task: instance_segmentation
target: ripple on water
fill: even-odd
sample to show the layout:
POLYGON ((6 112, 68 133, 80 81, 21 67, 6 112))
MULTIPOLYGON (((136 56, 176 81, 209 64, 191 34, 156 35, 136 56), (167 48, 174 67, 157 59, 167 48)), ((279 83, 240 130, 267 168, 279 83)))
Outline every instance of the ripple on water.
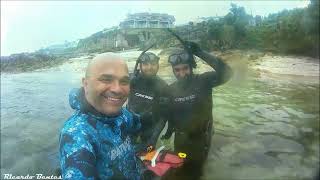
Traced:
POLYGON ((288 137, 294 138, 298 138, 300 134, 299 135, 299 130, 294 126, 290 124, 283 122, 264 122, 264 125, 262 126, 257 126, 254 128, 250 129, 250 132, 256 134, 275 134, 288 137))
MULTIPOLYGON (((264 178, 269 177, 270 171, 272 171, 272 168, 279 165, 279 160, 273 157, 265 155, 263 147, 259 141, 255 137, 251 136, 247 137, 241 137, 238 139, 230 140, 230 138, 224 138, 224 142, 219 143, 220 139, 219 134, 215 141, 215 145, 221 146, 218 152, 216 152, 220 158, 214 158, 214 163, 209 163, 206 168, 207 170, 206 175, 210 177, 217 179, 225 179, 226 176, 230 179, 249 179, 247 178, 255 179, 260 178, 262 173, 264 178), (228 171, 224 170, 228 168, 228 171)), ((213 150, 214 151, 218 150, 216 146, 213 150)))
POLYGON ((281 161, 281 165, 277 166, 277 168, 274 168, 274 173, 279 177, 283 176, 287 176, 288 179, 313 179, 319 166, 319 164, 314 164, 311 167, 303 163, 303 158, 301 155, 297 154, 290 154, 282 153, 281 155, 280 153, 278 157, 281 161))
POLYGON ((296 153, 301 155, 303 154, 305 150, 304 146, 299 143, 293 139, 286 139, 286 137, 280 136, 275 133, 273 134, 265 134, 262 136, 260 136, 261 142, 263 145, 265 152, 271 152, 269 151, 275 152, 279 152, 296 153))
POLYGON ((255 115, 259 117, 262 117, 271 121, 276 121, 289 122, 291 121, 290 116, 287 112, 281 109, 276 109, 276 107, 272 105, 264 104, 257 104, 256 106, 252 108, 251 112, 255 115))
POLYGON ((299 118, 304 118, 302 119, 307 118, 315 118, 316 116, 317 115, 305 113, 298 110, 292 109, 294 108, 287 107, 283 107, 284 110, 290 114, 298 117, 299 118))

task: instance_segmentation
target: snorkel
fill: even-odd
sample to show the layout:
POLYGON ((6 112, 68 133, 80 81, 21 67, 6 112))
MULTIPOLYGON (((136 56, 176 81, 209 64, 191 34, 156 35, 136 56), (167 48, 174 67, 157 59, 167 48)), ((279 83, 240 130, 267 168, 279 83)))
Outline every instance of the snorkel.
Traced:
MULTIPOLYGON (((181 84, 187 85, 190 80, 193 76, 193 69, 196 68, 197 64, 196 65, 195 59, 192 52, 188 46, 188 44, 186 41, 182 40, 180 36, 179 36, 172 30, 168 28, 167 27, 167 31, 179 40, 179 41, 183 46, 184 47, 182 51, 186 52, 187 57, 188 56, 187 60, 183 62, 184 61, 179 60, 175 63, 176 62, 170 62, 170 55, 168 60, 172 67, 173 70, 174 68, 174 66, 180 64, 188 64, 190 69, 190 74, 184 77, 185 78, 180 78, 173 72, 178 80, 181 84)), ((182 57, 178 57, 176 58, 180 58, 182 57)))
POLYGON ((167 27, 167 31, 170 33, 179 40, 179 41, 183 46, 184 48, 187 52, 190 57, 192 57, 191 61, 189 62, 190 66, 191 69, 196 68, 197 65, 194 58, 192 52, 188 49, 190 49, 187 45, 187 43, 183 40, 182 40, 180 36, 179 36, 172 30, 168 28, 167 27))

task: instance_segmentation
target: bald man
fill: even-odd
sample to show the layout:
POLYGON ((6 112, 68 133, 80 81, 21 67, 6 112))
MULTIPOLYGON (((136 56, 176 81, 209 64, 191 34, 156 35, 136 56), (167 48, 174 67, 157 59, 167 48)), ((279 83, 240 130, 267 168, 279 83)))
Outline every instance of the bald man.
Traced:
POLYGON ((69 102, 71 106, 75 111, 73 115, 66 121, 60 135, 60 163, 63 179, 140 179, 140 165, 135 155, 135 152, 131 140, 132 136, 138 131, 141 125, 138 116, 131 113, 122 107, 128 96, 130 88, 129 83, 128 67, 122 59, 114 54, 110 53, 100 55, 91 60, 87 67, 85 76, 82 80, 83 88, 72 90, 69 96, 69 102))

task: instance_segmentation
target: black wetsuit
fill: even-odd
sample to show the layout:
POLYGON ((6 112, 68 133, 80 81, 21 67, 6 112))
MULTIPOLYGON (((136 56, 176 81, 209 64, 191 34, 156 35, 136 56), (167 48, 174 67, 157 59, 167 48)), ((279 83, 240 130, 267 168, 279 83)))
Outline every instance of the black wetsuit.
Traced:
POLYGON ((215 69, 215 71, 207 72, 200 74, 192 74, 187 81, 177 81, 170 85, 169 88, 172 100, 171 107, 171 116, 169 122, 169 128, 167 134, 170 134, 175 131, 174 147, 176 152, 185 152, 187 155, 187 161, 183 166, 174 173, 168 176, 168 179, 190 179, 194 180, 199 179, 202 173, 202 167, 207 157, 211 142, 211 138, 213 134, 212 129, 213 120, 212 113, 212 88, 222 84, 230 79, 232 72, 230 67, 217 58, 203 51, 197 54, 197 56, 206 61, 209 65, 215 69))
POLYGON ((145 77, 140 74, 132 78, 130 92, 128 100, 128 106, 129 110, 135 112, 141 116, 141 124, 142 124, 140 136, 143 143, 143 145, 151 145, 155 146, 158 138, 161 132, 164 127, 166 122, 167 108, 166 102, 165 102, 168 97, 167 92, 168 86, 165 81, 156 76, 152 77, 145 77))

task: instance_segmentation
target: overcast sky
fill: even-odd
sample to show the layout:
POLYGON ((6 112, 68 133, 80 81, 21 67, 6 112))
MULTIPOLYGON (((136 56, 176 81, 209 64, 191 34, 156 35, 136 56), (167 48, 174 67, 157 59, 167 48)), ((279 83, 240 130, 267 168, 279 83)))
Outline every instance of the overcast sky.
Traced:
POLYGON ((175 24, 177 25, 186 23, 199 17, 218 16, 225 16, 229 11, 230 3, 234 3, 239 6, 243 6, 248 14, 266 16, 270 13, 275 13, 285 9, 289 9, 305 7, 309 4, 309 0, 292 0, 288 1, 278 0, 273 1, 269 0, 249 1, 250 0, 236 1, 116 1, 97 1, 95 2, 83 1, 5 1, 1 0, 1 55, 9 55, 13 53, 27 52, 31 52, 50 45, 63 43, 65 41, 71 41, 87 37, 94 33, 113 26, 118 26, 120 21, 125 20, 127 13, 147 12, 166 13, 174 16, 176 20, 175 24))

